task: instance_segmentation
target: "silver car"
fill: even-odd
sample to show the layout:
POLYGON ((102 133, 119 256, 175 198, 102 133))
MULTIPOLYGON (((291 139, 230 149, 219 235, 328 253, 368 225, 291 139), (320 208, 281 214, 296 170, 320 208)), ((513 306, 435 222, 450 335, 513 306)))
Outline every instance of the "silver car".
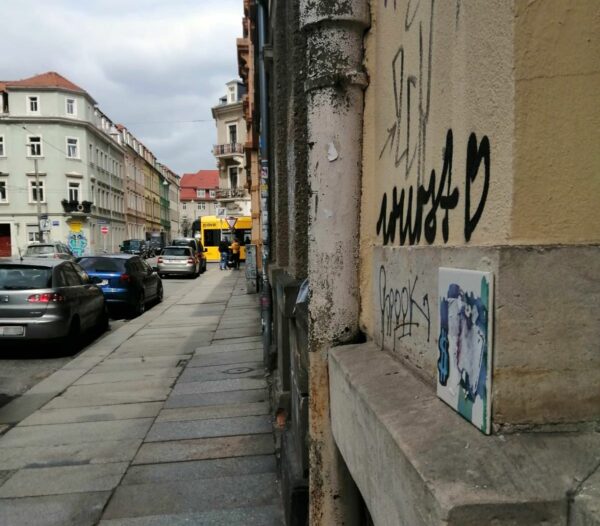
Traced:
POLYGON ((50 242, 48 243, 39 243, 28 245, 25 251, 24 257, 51 258, 69 260, 73 260, 75 259, 71 251, 67 246, 67 245, 61 242, 50 242))
POLYGON ((162 253, 157 260, 157 270, 160 277, 170 274, 179 275, 184 275, 193 278, 197 277, 200 273, 200 264, 199 259, 191 247, 185 246, 168 246, 163 249, 162 253))
POLYGON ((103 330, 108 327, 108 316, 102 291, 98 288, 83 269, 76 263, 59 259, 18 259, 2 258, 0 262, 0 349, 2 341, 40 341, 57 340, 65 351, 76 350, 80 334, 92 328, 103 330))

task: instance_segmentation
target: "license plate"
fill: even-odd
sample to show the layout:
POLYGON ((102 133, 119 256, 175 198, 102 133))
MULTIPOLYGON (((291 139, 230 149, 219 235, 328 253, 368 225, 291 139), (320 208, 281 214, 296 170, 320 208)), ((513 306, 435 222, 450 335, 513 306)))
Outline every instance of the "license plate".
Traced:
POLYGON ((108 285, 108 280, 103 280, 98 283, 98 287, 99 285, 100 287, 108 285))
POLYGON ((22 326, 0 326, 0 336, 24 336, 25 332, 25 328, 22 326))

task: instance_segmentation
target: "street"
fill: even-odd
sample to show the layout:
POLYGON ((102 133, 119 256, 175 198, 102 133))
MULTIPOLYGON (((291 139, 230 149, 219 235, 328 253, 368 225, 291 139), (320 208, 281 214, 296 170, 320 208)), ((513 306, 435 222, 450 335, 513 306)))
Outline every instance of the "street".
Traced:
MULTIPOLYGON (((50 348, 47 344, 30 345, 19 347, 3 346, 0 356, 0 408, 4 405, 25 392, 47 377, 67 364, 77 356, 82 355, 90 345, 97 343, 130 321, 124 317, 119 316, 111 319, 109 331, 99 336, 95 334, 87 335, 82 339, 80 352, 73 356, 64 356, 56 349, 50 348)), ((179 294, 183 288, 189 285, 189 280, 168 278, 163 280, 163 284, 166 297, 179 294)), ((155 263, 156 258, 147 260, 149 264, 155 263)))
MULTIPOLYGON (((111 322, 111 330, 70 359, 66 358, 63 367, 36 384, 33 388, 0 409, 0 424, 6 427, 0 442, 0 525, 36 525, 65 524, 113 526, 119 524, 177 524, 280 525, 283 519, 274 452, 275 445, 262 358, 262 340, 257 295, 247 295, 244 272, 222 272, 212 265, 205 274, 194 280, 166 279, 164 301, 133 320, 111 322)), ((52 361, 52 369, 61 363, 52 361)))

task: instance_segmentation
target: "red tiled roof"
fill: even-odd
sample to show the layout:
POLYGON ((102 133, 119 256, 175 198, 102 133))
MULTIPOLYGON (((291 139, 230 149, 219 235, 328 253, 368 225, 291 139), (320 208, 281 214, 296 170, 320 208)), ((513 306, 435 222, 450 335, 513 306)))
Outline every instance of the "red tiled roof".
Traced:
POLYGON ((86 94, 88 93, 83 89, 61 75, 55 72, 48 72, 25 79, 10 81, 0 81, 0 90, 12 87, 37 88, 60 88, 72 91, 80 92, 86 94))
POLYGON ((181 177, 180 184, 181 188, 180 193, 180 199, 181 201, 198 199, 196 189, 219 189, 219 170, 200 170, 196 173, 186 173, 181 177))

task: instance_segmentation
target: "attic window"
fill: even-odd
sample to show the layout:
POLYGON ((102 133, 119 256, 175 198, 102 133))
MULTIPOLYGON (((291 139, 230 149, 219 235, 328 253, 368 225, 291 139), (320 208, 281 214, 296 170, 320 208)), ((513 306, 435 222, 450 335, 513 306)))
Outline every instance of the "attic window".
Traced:
POLYGON ((37 96, 29 96, 27 97, 28 105, 28 112, 31 113, 39 113, 39 97, 37 96))

